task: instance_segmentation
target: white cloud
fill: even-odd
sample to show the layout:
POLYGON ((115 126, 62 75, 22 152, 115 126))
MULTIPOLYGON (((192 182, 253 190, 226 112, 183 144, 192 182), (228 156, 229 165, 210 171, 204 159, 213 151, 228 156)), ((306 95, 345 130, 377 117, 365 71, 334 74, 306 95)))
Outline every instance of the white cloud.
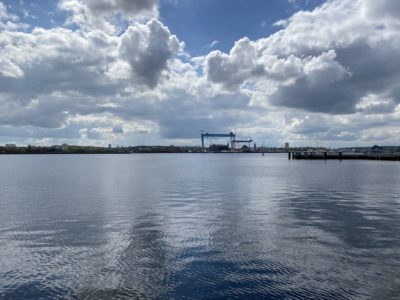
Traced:
POLYGON ((118 31, 118 26, 121 16, 124 21, 142 21, 154 17, 158 17, 158 13, 159 5, 158 0, 59 0, 59 7, 64 10, 70 13, 68 21, 69 24, 78 24, 82 29, 89 30, 96 28, 112 33, 118 31))
POLYGON ((214 51, 207 55, 206 62, 206 70, 208 78, 211 82, 223 84, 226 88, 230 89, 239 87, 244 81, 253 77, 262 75, 265 71, 262 65, 257 62, 257 55, 256 50, 252 42, 247 38, 243 38, 235 43, 235 45, 231 50, 229 54, 222 53, 221 51, 214 51))
POLYGON ((6 5, 1 2, 0 3, 0 30, 14 31, 21 30, 27 30, 30 26, 27 24, 19 22, 19 18, 17 15, 9 13, 6 5))
POLYGON ((5 20, 18 21, 18 16, 15 15, 8 12, 7 6, 1 2, 0 3, 0 20, 5 20))
POLYGON ((215 40, 213 41, 209 44, 210 49, 211 48, 212 48, 218 44, 220 42, 217 40, 215 40))
POLYGON ((312 11, 301 11, 279 23, 285 27, 267 38, 243 43, 246 47, 238 47, 239 42, 231 49, 230 53, 212 52, 208 55, 206 66, 207 75, 211 82, 237 88, 251 82, 258 84, 262 81, 275 86, 274 92, 267 96, 273 104, 313 111, 332 113, 353 113, 357 104, 367 94, 380 94, 384 92, 397 103, 400 95, 396 82, 400 79, 400 60, 396 52, 400 45, 400 32, 395 24, 398 19, 397 9, 398 5, 396 1, 385 1, 377 3, 376 1, 344 0, 342 1, 329 1, 312 11), (254 72, 254 67, 265 72, 254 72), (370 17, 371 10, 375 13, 370 17))
POLYGON ((121 42, 119 47, 122 58, 128 61, 135 76, 143 83, 152 88, 156 86, 163 70, 167 70, 169 60, 175 57, 183 47, 175 35, 171 35, 167 27, 155 19, 152 19, 144 25, 136 23, 134 26, 130 26, 121 37, 121 42))

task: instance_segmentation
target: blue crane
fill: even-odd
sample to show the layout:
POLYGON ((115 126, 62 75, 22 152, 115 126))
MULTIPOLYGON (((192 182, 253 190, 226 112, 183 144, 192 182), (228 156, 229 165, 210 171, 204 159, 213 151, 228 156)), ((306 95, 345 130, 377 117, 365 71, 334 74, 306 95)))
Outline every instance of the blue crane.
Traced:
POLYGON ((230 139, 230 144, 232 148, 233 146, 232 142, 233 142, 236 136, 233 132, 227 133, 229 134, 211 133, 204 133, 202 129, 201 134, 201 138, 202 148, 204 148, 204 138, 215 137, 229 137, 230 139))

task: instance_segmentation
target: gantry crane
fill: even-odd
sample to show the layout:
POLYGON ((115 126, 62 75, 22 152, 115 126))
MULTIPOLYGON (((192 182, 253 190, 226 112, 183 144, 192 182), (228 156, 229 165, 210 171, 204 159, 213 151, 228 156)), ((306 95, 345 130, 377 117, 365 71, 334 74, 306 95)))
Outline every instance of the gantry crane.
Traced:
POLYGON ((215 133, 204 133, 203 129, 202 131, 201 129, 201 138, 202 148, 204 148, 204 140, 205 138, 216 137, 227 137, 230 139, 230 143, 231 149, 234 149, 234 141, 236 136, 233 132, 227 133, 229 134, 215 133))

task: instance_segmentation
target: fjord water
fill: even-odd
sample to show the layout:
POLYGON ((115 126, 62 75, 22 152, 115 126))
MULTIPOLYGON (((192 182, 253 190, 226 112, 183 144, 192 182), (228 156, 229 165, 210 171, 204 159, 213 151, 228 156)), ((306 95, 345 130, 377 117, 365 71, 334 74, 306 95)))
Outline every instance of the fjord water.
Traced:
POLYGON ((39 299, 182 298, 189 299, 212 298, 327 299, 400 299, 400 164, 396 162, 370 161, 291 161, 281 154, 179 154, 134 154, 130 155, 52 155, 0 156, 0 299, 39 299))

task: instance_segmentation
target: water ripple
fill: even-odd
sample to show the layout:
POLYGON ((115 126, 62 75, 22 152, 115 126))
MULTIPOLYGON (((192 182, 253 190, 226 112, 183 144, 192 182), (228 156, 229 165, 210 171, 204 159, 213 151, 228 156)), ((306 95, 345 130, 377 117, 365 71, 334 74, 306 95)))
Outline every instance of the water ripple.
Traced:
MULTIPOLYGON (((0 169, 0 287, 0 299, 164 299, 168 298, 201 299, 236 298, 279 299, 398 299, 400 291, 400 166, 375 162, 327 162, 287 161, 286 156, 222 155, 168 155, 82 156, 54 156, 49 160, 29 156, 17 158, 25 161, 26 168, 21 174, 0 169)), ((10 157, 6 164, 10 166, 21 164, 10 157)))

